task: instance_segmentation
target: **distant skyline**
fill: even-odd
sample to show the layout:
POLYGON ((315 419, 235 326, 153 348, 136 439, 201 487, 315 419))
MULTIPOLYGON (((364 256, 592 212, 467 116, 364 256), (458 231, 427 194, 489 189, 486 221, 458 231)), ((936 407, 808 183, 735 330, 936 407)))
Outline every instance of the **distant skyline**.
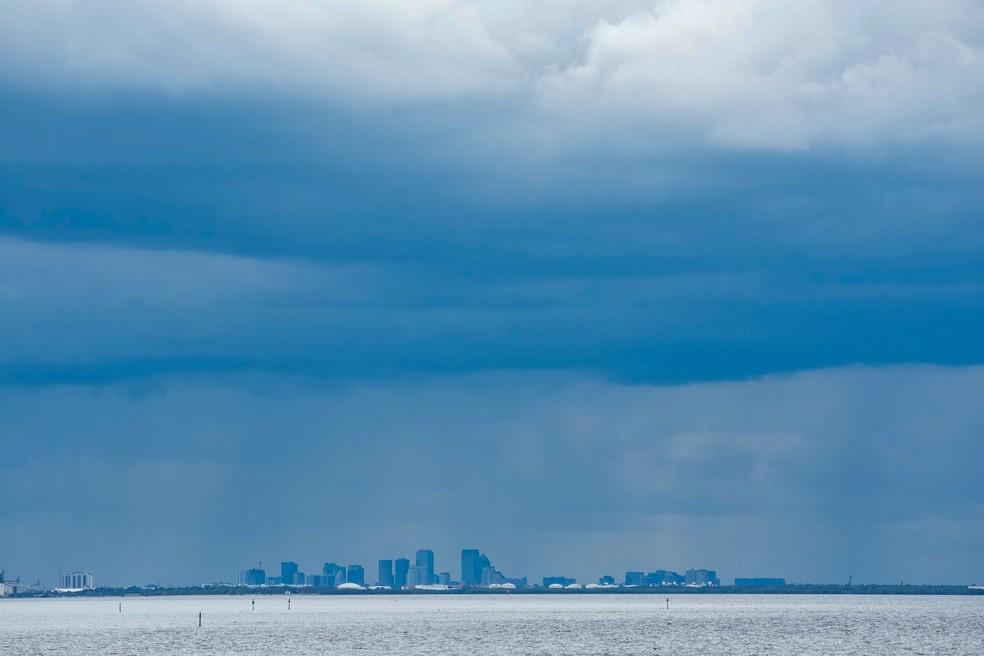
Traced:
POLYGON ((722 576, 783 576, 794 582, 984 582, 984 256, 984 5, 974 0, 790 0, 623 0, 298 2, 7 0, 0 13, 0 570, 54 583, 60 568, 93 572, 101 583, 191 583, 231 577, 233 569, 266 557, 366 565, 431 545, 439 568, 464 545, 478 545, 509 576, 559 574, 585 579, 648 567, 715 567, 722 576))

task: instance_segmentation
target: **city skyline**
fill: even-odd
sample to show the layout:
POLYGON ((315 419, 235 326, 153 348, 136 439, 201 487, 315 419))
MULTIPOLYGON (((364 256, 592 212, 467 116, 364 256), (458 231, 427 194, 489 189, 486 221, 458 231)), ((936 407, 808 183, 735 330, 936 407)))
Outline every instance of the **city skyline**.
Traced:
MULTIPOLYGON (((254 565, 238 569, 234 580, 188 581, 178 583, 144 582, 111 583, 108 587, 152 586, 177 587, 208 585, 237 585, 251 587, 302 587, 318 589, 347 589, 345 584, 356 584, 352 589, 379 589, 437 591, 444 589, 474 588, 481 589, 510 588, 583 588, 694 587, 727 585, 726 579, 715 569, 692 567, 673 570, 649 568, 625 570, 621 576, 612 575, 614 568, 606 568, 607 573, 580 577, 557 573, 558 567, 541 576, 505 576, 481 550, 468 547, 460 550, 457 567, 439 566, 433 549, 421 548, 414 551, 414 558, 392 557, 375 560, 375 570, 371 563, 354 562, 346 565, 330 561, 309 570, 294 560, 265 564, 259 559, 254 565), (373 579, 367 573, 371 571, 377 572, 373 579)), ((905 581, 874 581, 847 575, 846 581, 791 581, 773 571, 764 576, 764 572, 732 574, 734 585, 740 587, 781 587, 790 583, 804 585, 903 585, 905 581)), ((73 589, 94 589, 93 574, 84 570, 64 574, 59 568, 58 583, 52 588, 73 589)), ((914 585, 976 586, 968 582, 918 582, 914 585)), ((24 582, 25 589, 45 589, 40 576, 24 582)), ((6 580, 22 583, 20 575, 6 580)), ((0 569, 0 583, 4 580, 5 571, 0 569)))

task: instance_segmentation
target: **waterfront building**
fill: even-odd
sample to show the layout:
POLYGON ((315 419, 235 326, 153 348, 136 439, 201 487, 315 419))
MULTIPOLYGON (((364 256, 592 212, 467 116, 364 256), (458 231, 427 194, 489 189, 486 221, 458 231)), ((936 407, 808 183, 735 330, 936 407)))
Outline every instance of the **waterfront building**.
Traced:
POLYGON ((378 567, 377 584, 381 586, 392 588, 394 587, 394 575, 393 560, 389 559, 378 560, 378 567))
POLYGON ((599 585, 607 586, 608 585, 614 585, 615 581, 614 577, 610 575, 605 575, 599 578, 599 585))
POLYGON ((493 566, 489 558, 476 549, 463 549, 462 554, 462 575, 461 586, 466 587, 487 587, 509 585, 517 587, 525 587, 527 583, 527 578, 511 578, 507 577, 493 566))
POLYGON ((481 584, 483 568, 481 562, 481 555, 478 549, 463 549, 461 555, 461 583, 463 587, 478 586, 481 584))
POLYGON ((437 575, 437 584, 445 586, 450 586, 452 582, 450 573, 446 572, 442 572, 437 575))
POLYGON ((400 589, 405 588, 408 584, 409 560, 405 558, 397 558, 394 563, 394 589, 400 589))
POLYGON ((686 578, 674 571, 664 570, 657 570, 648 573, 643 577, 642 584, 648 586, 682 585, 686 582, 686 578))
POLYGON ((685 578, 685 584, 689 586, 715 586, 720 585, 715 570, 696 569, 692 569, 686 571, 685 578))
POLYGON ((415 575, 414 582, 418 585, 431 585, 436 582, 434 552, 429 549, 421 549, 416 552, 415 567, 415 575))
POLYGON ((265 570, 258 568, 252 568, 242 571, 240 574, 240 579, 239 583, 243 585, 266 585, 267 579, 265 570))
POLYGON ((365 584, 364 568, 360 565, 349 565, 346 573, 347 583, 353 583, 363 587, 365 584))
POLYGON ((334 588, 346 582, 346 569, 343 567, 334 563, 325 563, 323 567, 323 582, 325 587, 334 588))
POLYGON ((95 588, 93 575, 87 572, 74 572, 62 576, 62 587, 66 589, 75 590, 91 590, 95 588))
POLYGON ((298 572, 298 566, 296 562, 290 561, 285 561, 281 563, 280 572, 280 581, 282 585, 293 585, 295 581, 296 575, 298 572))
POLYGON ((629 586, 643 586, 644 573, 637 571, 627 571, 625 574, 624 585, 629 586))
MULTIPOLYGON (((0 597, 21 594, 37 594, 42 592, 43 590, 39 582, 35 582, 34 584, 22 583, 19 577, 12 581, 0 576, 0 597)), ((83 588, 69 588, 72 590, 85 589, 83 588)))

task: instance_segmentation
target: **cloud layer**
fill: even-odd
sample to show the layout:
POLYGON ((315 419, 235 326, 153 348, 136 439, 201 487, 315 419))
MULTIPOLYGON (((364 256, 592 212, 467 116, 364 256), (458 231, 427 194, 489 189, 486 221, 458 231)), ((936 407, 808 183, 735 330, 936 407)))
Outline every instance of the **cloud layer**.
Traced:
POLYGON ((554 264, 541 271, 518 262, 515 270, 472 274, 454 268, 455 262, 383 261, 340 263, 91 246, 40 244, 0 238, 0 361, 4 366, 0 383, 48 384, 109 381, 159 372, 257 370, 337 378, 513 369, 590 371, 619 380, 678 381, 737 378, 823 366, 915 361, 963 364, 984 358, 978 337, 984 286, 957 272, 923 280, 813 279, 814 272, 790 270, 785 281, 762 269, 643 270, 598 276, 594 270, 559 272, 554 264))
POLYGON ((526 107, 511 119, 518 125, 546 122, 568 126, 559 142, 593 133, 623 132, 622 139, 660 142, 683 131, 694 144, 736 148, 797 149, 816 147, 865 147, 916 140, 978 141, 983 128, 978 110, 984 85, 984 8, 972 0, 855 3, 832 0, 800 0, 782 3, 722 0, 535 4, 440 0, 407 3, 378 0, 371 2, 113 2, 52 1, 7 4, 0 26, 5 78, 23 83, 69 87, 162 89, 174 94, 221 93, 260 88, 269 93, 310 96, 345 105, 407 105, 507 99, 526 107))
POLYGON ((367 560, 433 544, 446 564, 463 545, 481 545, 510 573, 574 573, 583 578, 626 568, 716 566, 726 575, 783 575, 802 580, 979 580, 981 416, 977 408, 984 351, 983 185, 984 7, 974 0, 887 2, 716 0, 327 2, 5 1, 0 10, 0 444, 9 466, 0 480, 0 523, 17 526, 0 569, 47 578, 57 566, 93 568, 103 581, 230 579, 235 569, 260 558, 367 560))

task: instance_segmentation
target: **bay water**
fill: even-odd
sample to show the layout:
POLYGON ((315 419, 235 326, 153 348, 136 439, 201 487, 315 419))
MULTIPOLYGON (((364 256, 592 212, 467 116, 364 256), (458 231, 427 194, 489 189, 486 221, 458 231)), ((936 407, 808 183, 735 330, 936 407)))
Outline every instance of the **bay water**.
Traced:
POLYGON ((666 609, 666 595, 540 595, 320 596, 295 594, 288 596, 119 597, 0 600, 0 655, 198 655, 203 654, 292 655, 323 654, 480 656, 485 654, 578 655, 635 654, 648 656, 714 654, 759 655, 849 654, 868 655, 984 655, 984 596, 671 595, 666 609))

